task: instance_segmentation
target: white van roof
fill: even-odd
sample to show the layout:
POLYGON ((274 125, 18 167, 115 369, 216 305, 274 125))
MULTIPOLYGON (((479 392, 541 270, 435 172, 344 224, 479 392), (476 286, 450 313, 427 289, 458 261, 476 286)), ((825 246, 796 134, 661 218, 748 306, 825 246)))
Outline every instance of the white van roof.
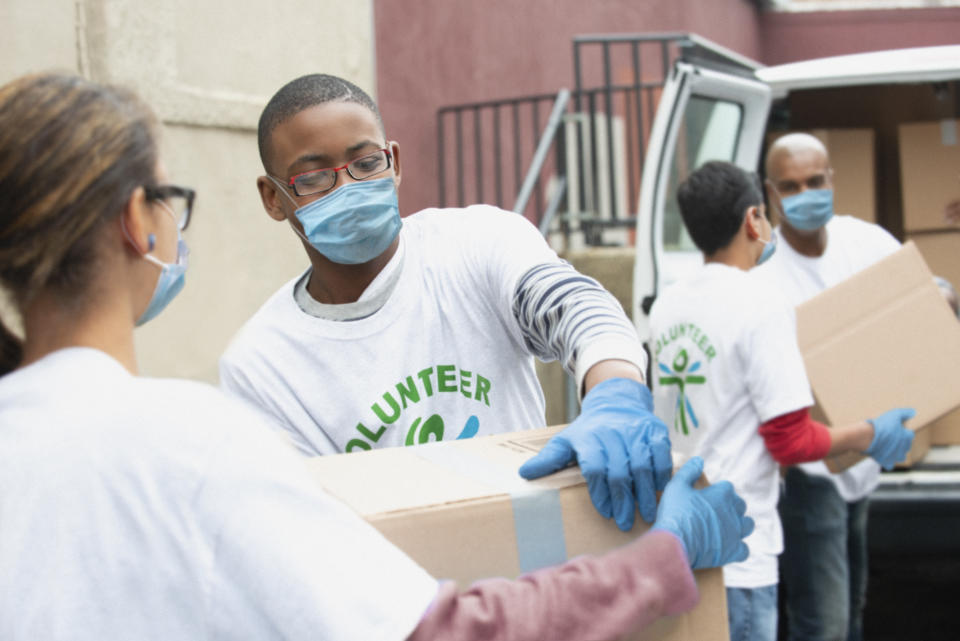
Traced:
POLYGON ((756 69, 754 72, 757 78, 770 86, 776 98, 791 90, 840 86, 917 82, 933 82, 960 79, 960 45, 887 50, 816 59, 756 69))

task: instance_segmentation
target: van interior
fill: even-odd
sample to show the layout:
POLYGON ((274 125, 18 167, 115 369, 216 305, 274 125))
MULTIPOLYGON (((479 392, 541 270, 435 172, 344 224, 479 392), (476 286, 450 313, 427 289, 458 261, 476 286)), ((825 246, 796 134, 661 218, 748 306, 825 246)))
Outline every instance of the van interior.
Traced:
MULTIPOLYGON (((871 128, 874 133, 874 161, 876 221, 900 240, 904 240, 898 125, 902 123, 960 118, 960 81, 930 83, 873 85, 797 90, 790 92, 786 97, 774 100, 768 122, 766 140, 770 141, 778 135, 790 131, 830 128, 871 128)), ((960 166, 955 171, 960 182, 960 166)), ((758 170, 763 171, 763 158, 758 170)))

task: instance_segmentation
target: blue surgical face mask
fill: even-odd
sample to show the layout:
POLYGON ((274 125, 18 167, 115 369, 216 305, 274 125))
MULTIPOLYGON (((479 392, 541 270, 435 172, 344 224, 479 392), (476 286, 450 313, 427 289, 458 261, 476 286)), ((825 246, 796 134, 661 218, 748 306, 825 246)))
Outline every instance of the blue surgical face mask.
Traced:
POLYGON ((329 194, 297 209, 294 214, 304 229, 301 236, 319 252, 334 262, 342 264, 362 264, 372 260, 384 252, 397 236, 402 225, 395 186, 392 177, 348 183, 329 194))
POLYGON ((814 231, 826 225, 833 215, 833 189, 811 189, 781 199, 784 214, 790 225, 796 229, 806 231, 814 231))
POLYGON ((777 237, 775 234, 771 234, 770 240, 766 241, 761 240, 765 245, 760 256, 759 257, 756 264, 760 265, 767 261, 775 252, 777 245, 777 237))
POLYGON ((178 251, 176 263, 164 263, 152 255, 146 254, 142 257, 159 266, 161 271, 148 306, 137 320, 135 325, 140 326, 157 316, 176 296, 182 289, 185 283, 185 273, 188 262, 189 250, 178 231, 178 251))

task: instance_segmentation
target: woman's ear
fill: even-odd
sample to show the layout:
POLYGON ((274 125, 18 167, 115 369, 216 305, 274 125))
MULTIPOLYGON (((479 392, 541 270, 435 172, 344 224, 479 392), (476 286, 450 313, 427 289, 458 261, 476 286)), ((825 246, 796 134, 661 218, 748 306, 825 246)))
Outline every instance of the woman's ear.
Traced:
POLYGON ((153 229, 153 220, 143 187, 137 187, 127 202, 120 217, 120 223, 123 234, 130 248, 141 255, 148 253, 153 250, 156 239, 153 229))

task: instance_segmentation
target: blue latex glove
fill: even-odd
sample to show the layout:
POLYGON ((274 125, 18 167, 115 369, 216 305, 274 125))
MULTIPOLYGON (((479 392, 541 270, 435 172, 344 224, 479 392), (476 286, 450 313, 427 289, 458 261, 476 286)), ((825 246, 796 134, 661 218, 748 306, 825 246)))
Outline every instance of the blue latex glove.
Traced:
POLYGON ((753 518, 745 516, 746 503, 737 495, 730 481, 721 481, 699 490, 692 486, 701 476, 704 464, 701 457, 693 457, 680 469, 666 488, 661 498, 656 521, 652 529, 660 529, 672 532, 684 543, 689 561, 693 569, 716 567, 745 560, 749 554, 749 549, 742 539, 749 535, 754 529, 753 518))
POLYGON ((644 520, 651 523, 656 515, 656 492, 662 490, 670 479, 672 467, 668 429, 652 412, 652 399, 649 389, 643 384, 627 378, 611 378, 596 384, 584 398, 580 415, 566 428, 550 440, 539 453, 525 462, 518 471, 523 478, 534 479, 557 471, 577 461, 586 480, 591 499, 598 512, 606 518, 613 517, 621 530, 627 531, 632 528, 637 505, 644 520))
POLYGON ((892 469, 897 462, 904 460, 913 442, 914 432, 903 425, 905 421, 915 416, 915 410, 911 408, 894 408, 873 419, 867 419, 874 426, 874 436, 866 453, 874 459, 886 470, 892 469))

